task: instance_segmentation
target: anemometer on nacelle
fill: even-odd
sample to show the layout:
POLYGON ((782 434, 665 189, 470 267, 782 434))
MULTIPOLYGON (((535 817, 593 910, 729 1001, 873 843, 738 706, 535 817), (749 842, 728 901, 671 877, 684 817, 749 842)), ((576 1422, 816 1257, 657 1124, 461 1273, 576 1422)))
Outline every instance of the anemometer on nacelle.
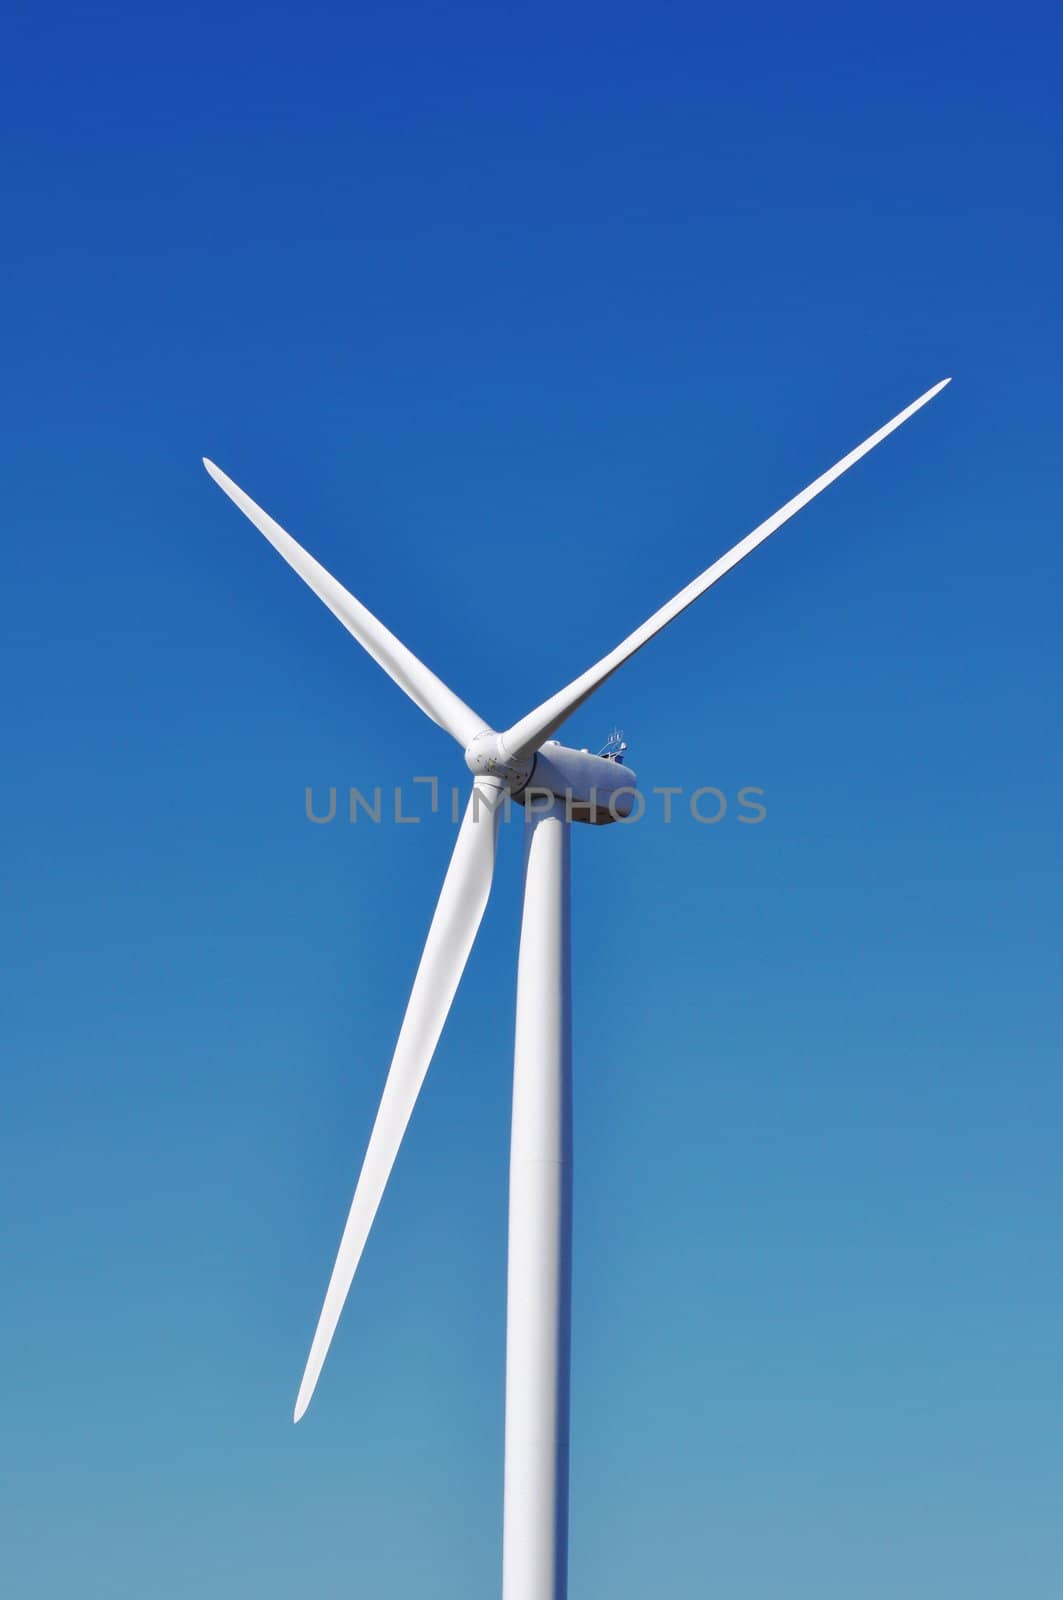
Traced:
POLYGON ((613 729, 599 754, 603 758, 622 763, 628 749, 628 745, 624 738, 623 731, 619 729, 613 729))

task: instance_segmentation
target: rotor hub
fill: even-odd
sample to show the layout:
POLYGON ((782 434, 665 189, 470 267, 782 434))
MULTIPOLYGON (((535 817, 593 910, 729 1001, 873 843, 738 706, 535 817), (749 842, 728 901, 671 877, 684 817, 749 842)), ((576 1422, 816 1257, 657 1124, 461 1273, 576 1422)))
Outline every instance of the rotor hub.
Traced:
POLYGON ((475 777, 488 777, 497 779, 513 792, 522 788, 527 781, 534 763, 534 757, 517 762, 505 753, 499 735, 491 729, 486 729, 474 737, 464 752, 466 764, 475 777))

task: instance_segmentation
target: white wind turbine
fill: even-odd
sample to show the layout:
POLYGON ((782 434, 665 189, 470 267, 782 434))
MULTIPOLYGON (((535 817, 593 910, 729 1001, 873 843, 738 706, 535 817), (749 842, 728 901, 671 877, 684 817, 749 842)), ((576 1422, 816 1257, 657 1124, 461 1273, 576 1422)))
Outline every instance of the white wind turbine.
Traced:
POLYGON ((503 1600, 562 1600, 566 1592, 567 1544, 571 1190, 569 887, 569 821, 605 823, 625 814, 635 775, 614 758, 563 747, 551 735, 614 671, 762 542, 940 392, 949 379, 930 389, 763 522, 586 672, 500 734, 491 728, 211 461, 203 462, 211 476, 401 689, 461 746, 474 783, 418 968, 298 1394, 294 1415, 298 1422, 310 1402, 389 1175, 462 975, 490 894, 502 802, 510 796, 527 807, 524 894, 518 962, 509 1205, 504 1484, 503 1600))

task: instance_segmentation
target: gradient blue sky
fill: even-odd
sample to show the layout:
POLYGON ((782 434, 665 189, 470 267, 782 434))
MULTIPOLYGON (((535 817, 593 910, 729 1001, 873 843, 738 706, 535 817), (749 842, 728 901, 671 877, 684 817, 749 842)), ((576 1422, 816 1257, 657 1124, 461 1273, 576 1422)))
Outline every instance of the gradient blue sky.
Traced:
POLYGON ((312 1411, 296 1430, 289 1411, 453 830, 444 817, 406 828, 307 824, 304 787, 463 778, 460 756, 357 649, 204 476, 199 457, 213 455, 488 718, 507 722, 574 674, 804 483, 942 375, 948 391, 649 648, 568 725, 577 744, 624 724, 642 783, 765 788, 765 824, 582 829, 575 839, 577 1154, 571 1593, 593 1600, 1055 1598, 1063 1589, 1059 759, 1060 20, 1050 7, 557 8, 327 7, 21 8, 6 34, 3 71, 5 710, 3 1015, 0 1588, 20 1600, 486 1599, 498 1592, 506 1156, 520 838, 505 835, 497 889, 312 1411))

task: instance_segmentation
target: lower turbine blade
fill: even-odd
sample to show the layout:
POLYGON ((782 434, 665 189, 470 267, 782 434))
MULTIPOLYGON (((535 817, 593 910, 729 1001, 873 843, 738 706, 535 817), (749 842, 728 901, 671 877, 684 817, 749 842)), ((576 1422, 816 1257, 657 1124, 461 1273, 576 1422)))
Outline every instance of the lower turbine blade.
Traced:
POLYGON ((477 779, 468 803, 421 958, 297 1398, 293 1419, 298 1422, 309 1405, 381 1198, 480 925, 490 892, 504 789, 488 780, 477 779))

